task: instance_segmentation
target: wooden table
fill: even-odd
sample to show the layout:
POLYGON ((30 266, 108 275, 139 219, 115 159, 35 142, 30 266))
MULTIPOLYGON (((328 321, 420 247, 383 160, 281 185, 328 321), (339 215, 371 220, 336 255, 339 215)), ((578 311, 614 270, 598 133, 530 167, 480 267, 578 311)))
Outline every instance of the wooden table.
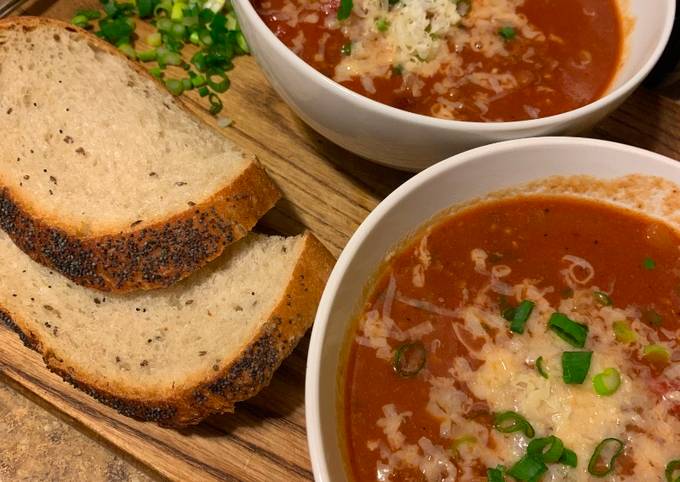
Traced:
MULTIPOLYGON (((304 376, 308 337, 280 369, 269 387, 252 400, 239 404, 236 415, 212 417, 198 427, 179 431, 165 429, 126 418, 72 388, 47 371, 39 357, 23 347, 16 335, 0 328, 0 373, 36 396, 85 430, 96 434, 166 478, 180 480, 220 480, 287 481, 312 478, 305 434, 304 405, 304 376)), ((262 228, 292 234, 309 227, 336 256, 360 223, 382 198, 408 178, 408 174, 377 166, 355 156, 323 139, 300 121, 270 87, 253 58, 239 58, 231 75, 232 87, 223 97, 225 113, 235 121, 234 125, 223 130, 224 134, 256 154, 282 189, 286 198, 261 222, 262 228)), ((590 136, 628 143, 680 159, 680 104, 659 94, 642 89, 610 117, 595 128, 590 136)), ((69 19, 77 8, 96 6, 95 1, 38 0, 26 8, 27 14, 69 19)), ((215 119, 206 114, 200 98, 193 91, 185 99, 188 107, 207 122, 215 124, 215 119)), ((151 31, 148 25, 139 25, 142 39, 151 31)))

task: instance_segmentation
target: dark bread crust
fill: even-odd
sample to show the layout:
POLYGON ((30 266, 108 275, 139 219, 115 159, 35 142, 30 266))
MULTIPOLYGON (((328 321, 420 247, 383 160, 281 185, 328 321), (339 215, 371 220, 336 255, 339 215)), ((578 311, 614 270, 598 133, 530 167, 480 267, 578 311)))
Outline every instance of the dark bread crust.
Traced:
MULTIPOLYGON (((125 292, 166 287, 186 277, 220 255, 227 245, 243 237, 282 195, 279 190, 253 156, 249 156, 250 164, 237 178, 211 196, 166 219, 148 224, 142 224, 133 219, 127 227, 119 232, 91 235, 79 235, 77 227, 62 224, 59 219, 49 219, 41 215, 31 202, 5 186, 0 185, 0 226, 23 251, 36 261, 55 270, 80 285, 103 291, 125 292)), ((91 45, 125 60, 133 71, 158 83, 143 68, 127 59, 123 54, 105 42, 78 28, 56 20, 30 17, 17 17, 0 21, 0 30, 20 28, 30 30, 45 25, 83 34, 91 45)), ((182 104, 172 100, 184 110, 182 104)))
POLYGON ((49 369, 58 374, 66 381, 124 415, 146 421, 152 421, 164 426, 183 426, 196 424, 211 414, 233 412, 235 403, 250 398, 269 384, 274 372, 295 347, 302 336, 311 325, 327 278, 334 263, 334 258, 312 234, 306 234, 300 254, 283 296, 257 334, 240 350, 240 354, 229 364, 218 372, 212 372, 196 375, 194 384, 186 389, 155 394, 152 398, 137 397, 124 387, 112 387, 106 380, 92 379, 54 354, 28 327, 20 317, 0 310, 0 319, 12 329, 18 333, 25 345, 40 353, 49 369))

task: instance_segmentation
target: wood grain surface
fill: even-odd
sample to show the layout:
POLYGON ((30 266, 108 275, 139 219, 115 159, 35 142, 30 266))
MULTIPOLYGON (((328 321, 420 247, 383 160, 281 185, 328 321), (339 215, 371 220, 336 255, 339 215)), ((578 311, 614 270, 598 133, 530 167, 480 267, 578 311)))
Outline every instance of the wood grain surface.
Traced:
MULTIPOLYGON (((308 338, 306 338, 276 374, 270 386, 252 400, 239 404, 235 415, 213 417, 196 428, 176 431, 128 419, 74 389, 46 370, 39 356, 23 347, 17 336, 5 329, 0 329, 0 373, 36 396, 87 431, 95 433, 164 477, 181 481, 200 480, 290 481, 312 479, 305 434, 304 407, 304 375, 308 338)), ((222 130, 224 134, 256 154, 283 191, 286 198, 259 224, 262 229, 291 234, 309 227, 337 256, 360 223, 382 198, 408 178, 408 174, 374 165, 345 151, 319 136, 300 121, 270 87, 253 58, 239 58, 231 75, 232 87, 223 97, 225 114, 234 120, 234 125, 222 130)), ((636 145, 680 160, 680 105, 656 93, 640 90, 615 113, 595 128, 589 135, 636 145)), ((69 20, 76 8, 97 6, 95 2, 63 0, 38 0, 27 6, 25 13, 69 20)), ((215 119, 206 113, 201 99, 193 91, 185 99, 188 107, 207 122, 216 125, 215 119)), ((137 29, 143 39, 151 28, 142 24, 137 29)))

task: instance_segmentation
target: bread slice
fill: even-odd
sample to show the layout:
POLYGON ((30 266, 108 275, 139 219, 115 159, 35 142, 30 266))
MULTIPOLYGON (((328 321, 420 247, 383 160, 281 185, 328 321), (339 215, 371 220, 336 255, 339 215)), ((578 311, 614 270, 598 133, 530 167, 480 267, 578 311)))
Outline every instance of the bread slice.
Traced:
POLYGON ((256 159, 189 114, 158 82, 110 45, 83 30, 58 21, 41 18, 19 17, 0 22, 0 225, 31 258, 50 267, 79 284, 104 291, 126 291, 170 286, 221 254, 226 245, 244 236, 264 213, 279 199, 280 193, 256 159))
POLYGON ((195 424, 210 414, 233 411, 235 402, 249 398, 269 383, 273 373, 311 324, 334 258, 311 234, 288 238, 251 234, 227 248, 226 253, 191 277, 170 288, 129 294, 106 294, 76 285, 21 253, 5 233, 0 233, 0 317, 20 335, 25 344, 41 353, 48 367, 69 382, 125 415, 169 426, 195 424))

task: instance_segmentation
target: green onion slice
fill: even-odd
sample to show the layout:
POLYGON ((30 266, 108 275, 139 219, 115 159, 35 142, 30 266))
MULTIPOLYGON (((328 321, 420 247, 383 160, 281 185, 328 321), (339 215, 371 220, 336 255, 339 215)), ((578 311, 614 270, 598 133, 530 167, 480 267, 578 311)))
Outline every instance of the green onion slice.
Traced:
POLYGON ((680 482, 680 459, 675 459, 668 463, 665 469, 665 477, 667 482, 680 482))
POLYGON ((598 374, 593 377, 593 385, 597 394, 601 396, 609 396, 617 391, 621 384, 621 379, 619 371, 614 368, 606 368, 604 371, 598 374))
POLYGON ((589 329, 586 325, 576 322, 570 319, 564 314, 557 312, 551 315, 547 326, 560 337, 568 343, 575 347, 584 348, 589 329))
POLYGON ((614 464, 616 460, 622 453, 625 445, 622 441, 615 438, 605 438, 595 449, 588 465, 588 473, 597 477, 603 477, 611 473, 614 469, 614 464), (608 452, 605 454, 602 452, 608 452), (607 456, 609 459, 607 462, 607 456))
POLYGON ((532 301, 527 300, 523 300, 519 305, 514 311, 510 325, 510 328, 512 332, 520 334, 524 333, 526 323, 530 316, 535 305, 532 301))
POLYGON ((535 365, 538 372, 543 378, 548 379, 549 377, 544 365, 544 360, 542 356, 539 356, 536 360, 535 365))
POLYGON ((511 40, 515 38, 516 36, 516 32, 515 28, 508 26, 504 27, 503 27, 498 30, 498 34, 505 40, 511 40))
POLYGON ((647 361, 656 365, 668 365, 670 362, 670 354, 669 350, 665 346, 658 344, 652 344, 644 347, 643 350, 643 358, 647 361))
POLYGON ((637 333, 632 329, 627 321, 623 320, 624 321, 617 321, 613 323, 613 327, 614 333, 616 340, 622 343, 627 344, 634 343, 637 339, 637 333))
POLYGON ((177 96, 182 94, 184 90, 183 84, 180 79, 168 79, 164 82, 167 88, 171 94, 177 96))
POLYGON ((529 422, 524 417, 517 413, 512 411, 508 411, 504 412, 501 412, 494 415, 494 428, 502 433, 512 433, 520 431, 524 433, 527 437, 532 438, 535 436, 535 431, 529 422))
POLYGON ((399 346, 394 353, 393 362, 393 368, 398 375, 405 378, 416 376, 424 367, 426 363, 427 353, 425 348, 422 342, 418 341, 411 343, 406 343, 399 346))
POLYGON ((350 15, 353 8, 353 0, 341 0, 339 8, 337 12, 337 20, 346 20, 350 15))
POLYGON ((488 482, 505 482, 504 472, 504 468, 501 464, 495 468, 487 468, 487 478, 488 482))
POLYGON ((589 370, 592 358, 592 351, 571 352, 567 351, 562 353, 562 361, 563 379, 566 384, 583 384, 589 370))
POLYGON ((523 457, 510 468, 507 473, 516 479, 522 481, 532 481, 539 480, 540 476, 548 470, 547 466, 541 461, 527 454, 523 457))
POLYGON ((230 83, 228 78, 225 72, 214 69, 212 69, 207 72, 206 79, 207 85, 211 88, 216 92, 221 93, 225 92, 229 87, 230 83))
POLYGON ((650 257, 646 257, 643 261, 643 267, 647 270, 651 270, 655 269, 656 265, 656 263, 654 259, 650 257))
POLYGON ((656 311, 653 309, 647 309, 642 314, 642 320, 647 324, 654 327, 658 327, 662 324, 663 320, 662 316, 656 311))
POLYGON ((564 445, 560 438, 553 436, 548 436, 550 437, 539 438, 532 440, 527 447, 527 455, 532 457, 545 463, 554 463, 559 461, 564 451, 564 445))
POLYGON ((347 56, 351 55, 352 49, 352 43, 350 42, 345 42, 341 47, 341 54, 345 56, 347 56))
POLYGON ((600 291, 594 291, 593 294, 595 301, 604 306, 611 306, 613 303, 610 297, 607 293, 600 291))
POLYGON ((210 107, 209 112, 214 115, 218 114, 222 109, 223 108, 223 104, 221 100, 216 94, 212 93, 211 92, 208 96, 208 100, 210 104, 210 107))
POLYGON ((577 467, 578 463, 578 458, 575 452, 567 448, 564 448, 563 452, 558 462, 564 465, 571 467, 577 467))
POLYGON ((464 445, 473 445, 477 443, 477 438, 471 435, 464 435, 453 440, 450 449, 456 457, 459 455, 459 449, 464 445))

